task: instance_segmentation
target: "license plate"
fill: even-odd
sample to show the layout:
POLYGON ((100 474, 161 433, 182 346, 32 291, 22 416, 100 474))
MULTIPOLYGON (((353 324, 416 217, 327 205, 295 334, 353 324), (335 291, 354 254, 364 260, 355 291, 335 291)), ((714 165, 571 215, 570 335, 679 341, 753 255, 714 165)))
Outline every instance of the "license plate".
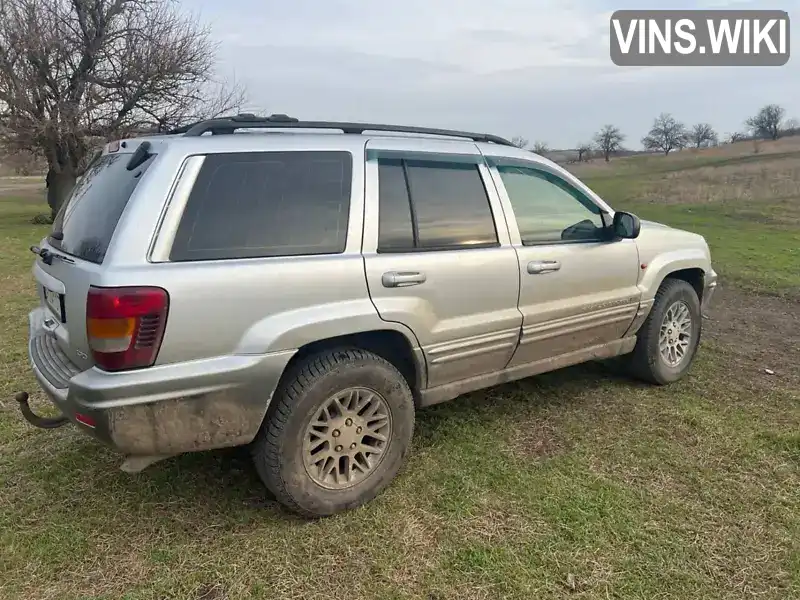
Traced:
POLYGON ((62 309, 62 299, 61 295, 46 288, 44 288, 44 298, 48 306, 59 319, 62 323, 65 321, 62 309))

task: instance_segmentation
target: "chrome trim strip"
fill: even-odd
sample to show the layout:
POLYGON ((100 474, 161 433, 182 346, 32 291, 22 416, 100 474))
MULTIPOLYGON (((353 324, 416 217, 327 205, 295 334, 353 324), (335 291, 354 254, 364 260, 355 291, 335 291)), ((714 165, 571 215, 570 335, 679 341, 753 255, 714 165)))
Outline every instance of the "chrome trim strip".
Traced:
POLYGON ((501 384, 591 360, 608 358, 628 353, 634 349, 637 337, 631 336, 603 344, 599 344, 553 357, 515 366, 510 368, 484 374, 427 389, 420 390, 419 407, 428 406, 450 400, 460 395, 495 385, 501 384))
POLYGON ((611 324, 622 322, 633 318, 639 303, 620 307, 616 307, 579 316, 563 318, 555 321, 549 321, 523 327, 520 345, 536 342, 611 324))
POLYGON ((650 312, 654 303, 654 299, 649 299, 641 302, 633 321, 624 335, 633 335, 640 329, 650 312))
POLYGON ((493 352, 514 347, 514 342, 510 342, 501 343, 463 351, 431 358, 430 363, 432 365, 438 365, 493 352))
POLYGON ((515 328, 443 343, 431 346, 424 350, 430 365, 436 365, 490 353, 505 349, 512 348, 516 345, 519 335, 519 329, 515 328))

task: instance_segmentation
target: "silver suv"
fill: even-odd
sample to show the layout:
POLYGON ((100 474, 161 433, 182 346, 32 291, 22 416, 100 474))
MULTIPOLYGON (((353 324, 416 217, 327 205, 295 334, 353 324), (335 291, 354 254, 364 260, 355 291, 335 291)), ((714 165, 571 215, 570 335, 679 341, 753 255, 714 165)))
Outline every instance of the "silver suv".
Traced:
POLYGON ((410 447, 416 410, 479 389, 591 360, 622 356, 635 376, 660 385, 682 378, 693 360, 701 334, 701 311, 717 285, 703 237, 616 212, 565 169, 495 136, 445 130, 350 123, 303 122, 284 116, 240 116, 202 122, 169 135, 120 140, 107 145, 81 177, 48 237, 33 249, 40 305, 29 314, 31 365, 40 385, 64 416, 44 419, 30 410, 25 391, 17 395, 24 416, 35 425, 54 428, 68 421, 127 456, 122 468, 137 472, 158 459, 193 451, 249 444, 259 476, 282 504, 303 515, 322 516, 358 506, 376 496, 396 476, 410 447))

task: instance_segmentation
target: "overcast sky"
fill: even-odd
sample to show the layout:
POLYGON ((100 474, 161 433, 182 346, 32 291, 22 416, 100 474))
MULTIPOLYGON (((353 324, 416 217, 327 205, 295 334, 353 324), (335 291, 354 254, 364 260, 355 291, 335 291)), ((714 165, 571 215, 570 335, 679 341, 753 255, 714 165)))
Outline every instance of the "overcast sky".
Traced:
MULTIPOLYGON (((604 123, 615 123, 628 135, 627 146, 636 148, 658 112, 669 112, 689 124, 707 120, 722 133, 743 129, 743 121, 765 103, 781 103, 789 116, 800 117, 800 63, 795 57, 784 67, 752 68, 620 68, 612 64, 609 57, 609 17, 614 10, 628 8, 759 8, 759 0, 638 1, 580 0, 409 0, 389 2, 378 0, 184 0, 184 5, 212 27, 213 37, 219 41, 219 71, 245 84, 251 106, 261 112, 283 112, 302 119, 370 121, 487 131, 508 137, 519 135, 564 149, 587 139, 604 123)), ((800 0, 783 0, 763 7, 787 9, 792 20, 800 17, 800 0)), ((795 19, 790 44, 798 49, 798 23, 795 19)))

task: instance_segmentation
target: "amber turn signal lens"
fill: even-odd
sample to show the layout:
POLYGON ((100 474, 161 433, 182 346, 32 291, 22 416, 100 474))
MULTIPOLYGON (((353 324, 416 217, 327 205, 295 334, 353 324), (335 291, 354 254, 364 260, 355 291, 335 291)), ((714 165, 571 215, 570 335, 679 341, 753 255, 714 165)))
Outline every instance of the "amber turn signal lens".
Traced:
POLYGON ((134 331, 136 322, 135 318, 89 318, 87 321, 87 331, 89 338, 102 339, 112 339, 127 338, 131 337, 134 331))

